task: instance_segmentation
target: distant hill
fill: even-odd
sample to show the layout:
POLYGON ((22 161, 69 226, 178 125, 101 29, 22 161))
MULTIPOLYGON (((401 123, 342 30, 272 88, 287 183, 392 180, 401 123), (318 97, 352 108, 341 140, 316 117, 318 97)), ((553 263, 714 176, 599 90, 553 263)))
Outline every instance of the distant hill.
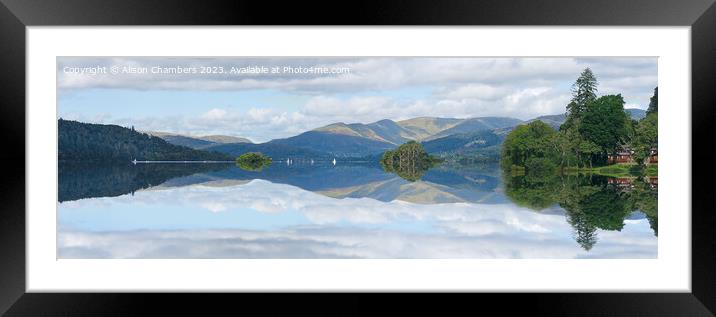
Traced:
POLYGON ((221 135, 210 135, 206 136, 198 137, 198 139, 199 139, 212 142, 225 144, 230 143, 253 143, 252 141, 246 138, 233 136, 221 135))
POLYGON ((448 161, 469 163, 495 161, 499 160, 500 150, 501 146, 506 134, 499 134, 494 130, 483 130, 476 132, 451 135, 434 140, 426 141, 422 143, 427 152, 448 161))
POLYGON ((330 159, 334 158, 330 154, 318 151, 281 144, 271 143, 263 143, 259 144, 249 143, 231 143, 227 144, 216 144, 208 147, 204 150, 214 151, 227 154, 233 157, 237 157, 248 152, 260 152, 270 157, 275 161, 280 161, 289 158, 301 158, 321 160, 322 159, 330 159))
POLYGON ((95 161, 114 162, 121 161, 128 162, 133 159, 142 160, 232 160, 233 158, 225 154, 215 152, 195 150, 188 147, 171 144, 161 138, 116 125, 91 124, 59 119, 58 124, 58 160, 63 161, 95 161))
POLYGON ((351 124, 337 123, 318 128, 313 131, 357 137, 399 145, 411 140, 419 141, 436 139, 454 134, 467 133, 515 126, 523 121, 517 119, 502 117, 482 117, 466 119, 426 117, 420 117, 396 122, 386 119, 368 124, 355 123, 351 124))
POLYGON ((398 121, 397 124, 412 134, 416 140, 420 141, 421 140, 427 138, 447 129, 451 128, 463 121, 462 119, 429 117, 420 117, 406 120, 398 121))
POLYGON ((174 145, 186 146, 195 149, 204 149, 210 146, 218 144, 237 143, 252 143, 252 141, 248 139, 240 137, 221 135, 197 136, 188 136, 174 133, 151 131, 142 131, 142 132, 159 137, 174 145))
POLYGON ((423 146, 427 152, 431 153, 464 152, 502 144, 503 137, 490 130, 484 130, 477 132, 460 134, 456 134, 433 140, 422 142, 423 146))
POLYGON ((451 127, 428 137, 424 140, 433 140, 455 134, 471 133, 486 130, 492 130, 502 128, 512 127, 522 123, 522 120, 504 117, 480 117, 478 118, 473 118, 461 120, 460 122, 451 127))
POLYGON ((308 131, 293 137, 282 139, 275 139, 266 144, 281 145, 324 153, 339 157, 362 157, 382 152, 388 149, 394 148, 395 144, 384 141, 379 141, 375 139, 338 133, 322 131, 308 131))
POLYGON ((353 124, 337 123, 333 124, 316 129, 313 131, 332 133, 365 138, 377 141, 386 142, 396 145, 399 145, 408 141, 416 138, 416 135, 412 132, 402 127, 395 122, 394 121, 385 119, 370 124, 352 123, 353 124))
POLYGON ((188 137, 180 135, 167 135, 160 137, 171 144, 189 147, 195 149, 202 149, 212 145, 217 144, 217 143, 196 138, 188 137))
MULTIPOLYGON (((469 137, 462 134, 472 134, 483 131, 491 131, 495 129, 513 127, 523 121, 517 119, 502 117, 485 117, 465 119, 421 117, 397 122, 387 119, 367 124, 355 123, 351 124, 337 123, 329 125, 288 138, 273 140, 267 143, 286 146, 287 148, 298 148, 337 157, 375 157, 390 149, 412 140, 430 141, 454 135, 463 135, 454 139, 448 139, 429 145, 434 147, 442 146, 447 142, 462 142, 460 146, 475 140, 456 139, 469 137)), ((208 148, 224 152, 229 147, 220 147, 212 146, 208 148)), ((471 149, 477 148, 474 143, 471 149)), ((237 149, 236 145, 230 147, 237 149)), ((462 152, 467 153, 463 147, 462 152)))
POLYGON ((558 114, 556 115, 547 115, 541 116, 527 121, 524 123, 529 123, 533 121, 539 120, 547 124, 553 128, 559 131, 559 127, 566 121, 566 114, 558 114))
POLYGON ((646 117, 646 111, 641 109, 633 108, 629 108, 624 110, 630 115, 632 119, 636 120, 640 120, 646 117))

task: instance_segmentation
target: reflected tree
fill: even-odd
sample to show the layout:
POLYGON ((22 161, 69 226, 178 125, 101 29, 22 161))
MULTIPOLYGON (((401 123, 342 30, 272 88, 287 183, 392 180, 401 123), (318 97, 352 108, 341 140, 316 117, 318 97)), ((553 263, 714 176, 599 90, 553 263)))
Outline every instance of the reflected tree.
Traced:
POLYGON ((646 216, 651 228, 654 232, 655 236, 658 236, 658 195, 656 191, 652 186, 651 181, 655 181, 655 178, 644 177, 642 178, 638 178, 633 181, 633 187, 630 198, 631 202, 631 208, 634 210, 641 210, 646 216))
POLYGON ((640 211, 645 214, 655 235, 658 235, 657 193, 647 178, 610 179, 604 176, 590 175, 556 175, 552 174, 542 175, 528 173, 524 175, 513 175, 506 172, 504 176, 505 191, 508 198, 518 205, 538 211, 558 203, 566 212, 567 222, 573 227, 576 242, 585 250, 590 251, 598 241, 597 230, 621 231, 624 226, 624 221, 629 214, 634 211, 640 211))
POLYGON ((552 175, 546 175, 542 176, 530 173, 521 176, 507 177, 505 180, 506 187, 505 191, 508 198, 513 201, 517 205, 535 210, 541 210, 556 204, 559 200, 559 189, 560 181, 559 177, 552 175))
POLYGON ((153 187, 175 178, 187 176, 194 174, 223 170, 231 166, 230 164, 115 164, 68 162, 61 162, 58 166, 58 202, 70 201, 87 198, 102 197, 113 197, 133 193, 138 190, 153 187))
POLYGON ((580 212, 569 212, 567 215, 567 219, 568 223, 572 226, 575 232, 575 240, 584 250, 589 251, 596 243, 598 239, 597 238, 596 228, 587 218, 584 213, 580 212))

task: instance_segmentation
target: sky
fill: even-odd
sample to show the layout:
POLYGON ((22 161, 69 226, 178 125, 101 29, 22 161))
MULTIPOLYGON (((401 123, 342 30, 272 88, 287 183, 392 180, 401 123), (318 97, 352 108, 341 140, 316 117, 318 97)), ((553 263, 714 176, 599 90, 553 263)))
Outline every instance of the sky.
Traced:
POLYGON ((598 95, 622 94, 628 108, 646 109, 657 83, 657 57, 549 58, 478 58, 448 57, 438 58, 404 57, 391 58, 385 57, 246 58, 86 57, 57 57, 58 117, 85 122, 133 126, 139 130, 177 133, 192 136, 219 134, 246 137, 257 143, 287 137, 333 123, 370 123, 384 119, 401 120, 424 116, 458 118, 502 116, 527 120, 538 116, 564 113, 571 96, 571 86, 584 68, 590 67, 599 81, 598 95))

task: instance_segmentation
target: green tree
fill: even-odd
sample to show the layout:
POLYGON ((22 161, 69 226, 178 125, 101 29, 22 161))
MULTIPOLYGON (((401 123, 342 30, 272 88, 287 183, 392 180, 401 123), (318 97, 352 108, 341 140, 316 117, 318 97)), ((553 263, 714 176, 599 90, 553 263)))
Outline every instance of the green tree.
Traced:
POLYGON ((635 129, 634 136, 632 143, 633 150, 635 151, 634 156, 635 161, 642 166, 646 162, 650 155, 650 149, 658 147, 658 117, 657 113, 649 113, 646 117, 639 121, 635 129))
POLYGON ((546 158, 556 162, 559 162, 559 146, 554 142, 558 141, 557 132, 548 125, 541 121, 537 120, 527 124, 518 126, 508 134, 503 143, 502 152, 502 167, 509 168, 514 165, 525 167, 529 158, 546 158))
POLYGON ((591 145, 581 145, 585 140, 580 131, 584 114, 587 110, 588 105, 597 98, 597 90, 598 82, 596 77, 590 69, 585 68, 572 86, 572 98, 570 102, 566 107, 567 113, 567 117, 564 123, 560 127, 560 131, 565 137, 561 146, 566 151, 560 151, 564 154, 561 160, 568 162, 569 167, 569 160, 567 153, 575 158, 575 164, 579 166, 584 157, 583 148, 592 149, 591 145))
POLYGON ((655 88, 654 89, 654 93, 652 97, 650 98, 650 102, 648 106, 647 113, 646 111, 647 114, 656 113, 658 112, 658 87, 657 87, 655 88))
POLYGON ((389 150, 384 153, 380 161, 382 166, 385 171, 392 172, 409 181, 416 181, 420 179, 425 172, 439 162, 439 159, 431 156, 427 153, 421 144, 415 141, 410 141, 401 145, 394 150, 389 150))
POLYGON ((583 138, 592 143, 583 148, 592 150, 590 154, 590 163, 593 156, 600 156, 601 159, 605 160, 608 153, 613 153, 617 150, 618 146, 625 143, 628 138, 628 123, 629 125, 628 115, 624 110, 624 98, 620 95, 607 95, 599 98, 588 104, 580 126, 579 131, 583 138))
POLYGON ((572 87, 572 91, 573 97, 571 101, 567 106, 568 116, 572 119, 576 119, 580 118, 582 113, 585 111, 588 104, 597 98, 597 90, 598 82, 596 77, 593 73, 590 68, 586 68, 582 72, 572 87))
POLYGON ((236 164, 242 169, 250 171, 259 171, 272 163, 272 159, 259 152, 248 152, 239 156, 236 160, 236 164))

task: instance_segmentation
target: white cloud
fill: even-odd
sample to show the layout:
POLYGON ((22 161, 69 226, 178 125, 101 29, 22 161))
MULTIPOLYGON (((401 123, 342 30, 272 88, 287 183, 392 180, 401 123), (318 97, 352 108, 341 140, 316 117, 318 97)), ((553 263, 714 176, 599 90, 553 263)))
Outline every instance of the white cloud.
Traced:
POLYGON ((657 58, 377 58, 149 58, 100 58, 64 57, 58 59, 58 88, 67 92, 95 87, 146 90, 207 90, 236 90, 269 89, 288 94, 311 96, 303 105, 290 109, 274 106, 257 106, 241 111, 217 107, 198 117, 149 117, 139 114, 134 118, 119 118, 108 116, 100 118, 84 118, 94 122, 114 122, 126 125, 136 125, 143 129, 192 134, 228 134, 247 137, 259 142, 289 136, 335 122, 354 123, 369 123, 384 119, 398 120, 421 116, 457 117, 510 116, 525 120, 538 116, 563 113, 570 98, 570 86, 585 67, 590 67, 598 77, 600 94, 622 94, 628 106, 645 109, 657 83, 657 58), (114 65, 138 67, 164 66, 237 66, 315 66, 351 69, 350 73, 337 75, 288 74, 265 74, 257 75, 195 74, 163 75, 159 74, 93 75, 64 74, 64 67, 99 66, 114 65), (399 92, 404 89, 424 92, 416 96, 399 92))
POLYGON ((226 111, 222 109, 214 108, 202 115, 202 119, 203 118, 210 120, 219 120, 224 119, 227 113, 226 111))
POLYGON ((214 213, 226 211, 227 209, 228 208, 224 205, 220 203, 212 202, 206 202, 207 203, 203 203, 201 206, 210 211, 214 213))
POLYGON ((454 99, 471 99, 492 100, 496 100, 506 95, 509 91, 504 87, 500 87, 477 83, 470 83, 472 84, 463 85, 448 91, 444 95, 445 98, 454 99))
POLYGON ((140 89, 189 89, 198 90, 275 89, 302 93, 325 94, 339 91, 352 92, 371 90, 383 90, 415 85, 426 85, 449 86, 453 84, 494 85, 523 85, 527 83, 541 83, 565 81, 571 84, 585 67, 591 67, 597 75, 607 81, 617 79, 629 82, 631 78, 656 77, 656 58, 593 58, 585 59, 563 58, 353 58, 169 58, 89 58, 65 57, 58 59, 58 86, 62 89, 75 89, 97 87, 140 89), (225 74, 185 74, 173 75, 139 74, 114 75, 66 74, 63 67, 113 66, 112 65, 140 67, 163 66, 184 66, 188 67, 209 66, 237 67, 261 65, 266 66, 320 66, 351 69, 350 73, 338 75, 325 74, 275 75, 271 74, 234 76, 225 74))

